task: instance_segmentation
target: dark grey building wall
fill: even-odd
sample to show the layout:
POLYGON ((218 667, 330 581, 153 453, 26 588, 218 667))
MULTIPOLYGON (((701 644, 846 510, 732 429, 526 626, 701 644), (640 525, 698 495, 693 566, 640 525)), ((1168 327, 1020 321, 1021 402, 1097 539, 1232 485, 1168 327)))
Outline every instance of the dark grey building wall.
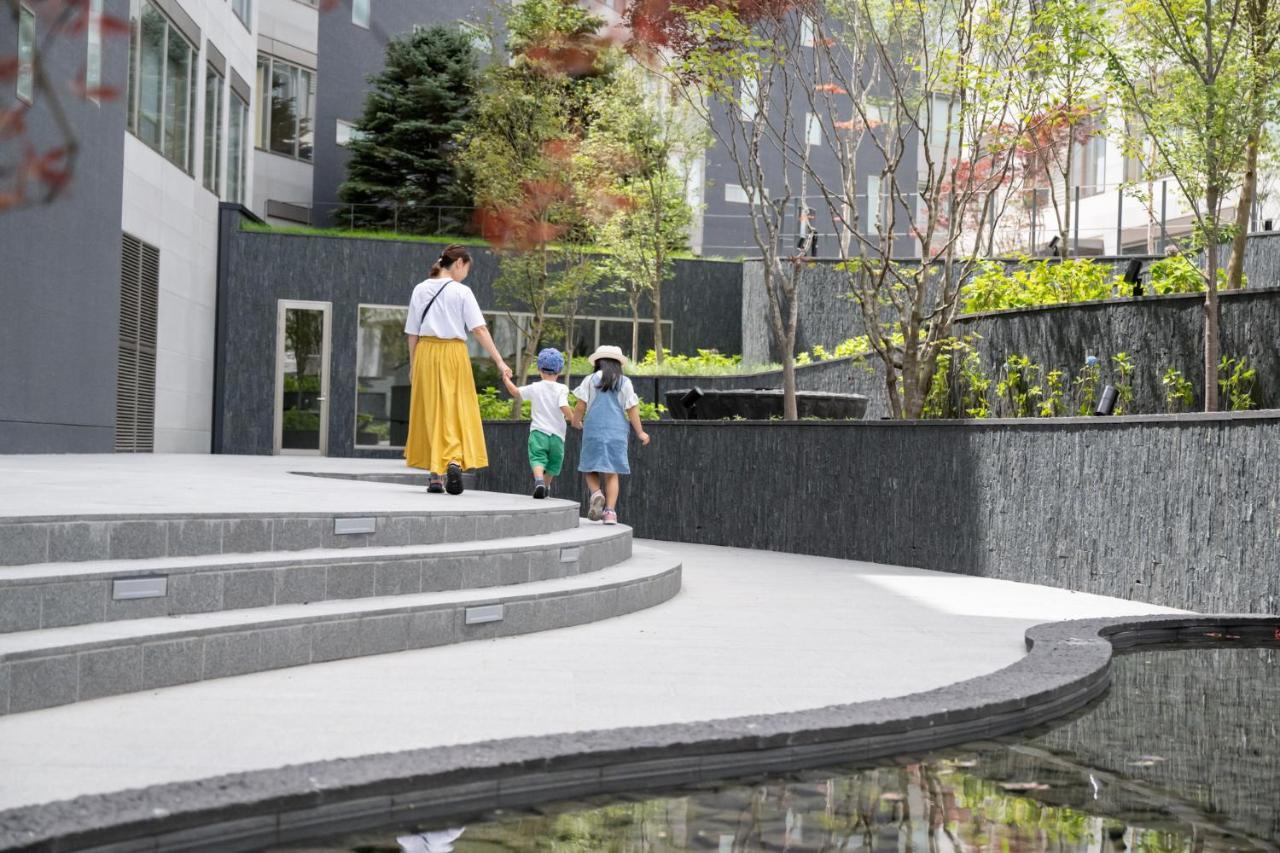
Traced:
MULTIPOLYGON (((125 116, 122 100, 86 101, 72 93, 70 84, 83 72, 87 47, 87 34, 64 33, 41 56, 73 131, 79 154, 69 187, 56 201, 0 213, 0 452, 108 452, 113 450, 120 276, 122 187, 125 116)), ((34 104, 26 114, 27 135, 0 143, 0 163, 11 169, 20 166, 26 141, 42 152, 69 144, 55 126, 49 97, 37 91, 34 104)), ((103 83, 124 92, 128 46, 126 37, 106 36, 102 42, 103 83)), ((6 12, 0 16, 0 56, 12 56, 17 44, 16 20, 6 12)), ((38 15, 37 34, 42 40, 55 10, 33 3, 38 15)), ((0 98, 0 111, 15 107, 13 78, 7 78, 0 98)), ((128 2, 106 0, 105 15, 128 19, 128 2)), ((45 187, 32 180, 27 191, 38 200, 45 187)))
MULTIPOLYGON (((333 302, 329 446, 331 455, 352 454, 358 311, 359 304, 407 305, 414 286, 426 277, 443 244, 250 232, 240 230, 241 212, 234 206, 223 206, 220 225, 218 339, 215 399, 215 452, 271 453, 272 444, 277 302, 282 299, 333 302)), ((677 260, 674 279, 665 291, 666 318, 674 322, 677 351, 688 352, 703 346, 736 353, 741 344, 737 307, 741 300, 740 265, 715 261, 677 260)), ((498 256, 482 247, 472 247, 474 267, 467 281, 485 310, 497 310, 492 284, 498 269, 498 256)), ((629 318, 629 309, 612 296, 583 312, 629 318)))
MULTIPOLYGON (((948 422, 656 423, 645 426, 653 438, 647 449, 632 440, 632 476, 624 477, 619 515, 641 537, 858 559, 1041 584, 1208 612, 1275 612, 1280 606, 1280 537, 1280 467, 1272 463, 1280 432, 1280 411, 1246 415, 1198 415, 1100 420, 948 422)), ((491 467, 482 472, 480 488, 522 493, 531 486, 525 450, 528 423, 486 423, 491 467)), ((577 434, 570 431, 564 475, 555 488, 556 496, 581 500, 577 434)))
POLYGON ((316 115, 313 190, 313 225, 330 225, 338 202, 338 188, 346 177, 347 150, 336 144, 336 120, 355 122, 363 113, 368 77, 383 70, 386 46, 393 37, 412 31, 415 25, 428 26, 466 20, 483 25, 491 7, 485 0, 431 0, 430 4, 407 0, 379 0, 371 4, 371 24, 368 29, 351 23, 351 0, 341 0, 335 8, 319 15, 316 115))

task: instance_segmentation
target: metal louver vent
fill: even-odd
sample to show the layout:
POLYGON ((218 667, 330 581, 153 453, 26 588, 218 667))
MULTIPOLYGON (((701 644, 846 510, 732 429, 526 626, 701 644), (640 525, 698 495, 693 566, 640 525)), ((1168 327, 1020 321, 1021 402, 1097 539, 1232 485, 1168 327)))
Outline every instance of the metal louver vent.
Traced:
POLYGON ((123 240, 120 317, 118 356, 115 448, 116 452, 152 452, 154 444, 155 376, 158 305, 159 250, 125 233, 123 240))

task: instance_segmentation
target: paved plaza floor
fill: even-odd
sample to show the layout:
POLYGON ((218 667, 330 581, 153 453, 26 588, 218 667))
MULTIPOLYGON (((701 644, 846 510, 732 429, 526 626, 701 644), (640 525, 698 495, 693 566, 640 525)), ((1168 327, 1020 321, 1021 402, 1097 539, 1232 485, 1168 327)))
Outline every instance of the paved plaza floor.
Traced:
MULTIPOLYGON (((1024 629, 1042 622, 1073 618, 1170 612, 1166 608, 1031 585, 861 562, 661 542, 637 542, 637 552, 661 548, 684 562, 684 588, 673 600, 648 610, 587 625, 534 634, 319 664, 185 685, 0 717, 0 808, 311 761, 518 736, 703 720, 804 709, 909 694, 992 672, 1025 655, 1024 629)), ((0 515, 66 515, 96 512, 151 512, 348 508, 402 509, 428 499, 424 493, 288 475, 288 471, 403 472, 403 465, 363 460, 236 459, 223 457, 140 457, 130 469, 100 457, 13 457, 0 460, 0 515)), ((501 504, 529 498, 468 493, 463 499, 501 504)))

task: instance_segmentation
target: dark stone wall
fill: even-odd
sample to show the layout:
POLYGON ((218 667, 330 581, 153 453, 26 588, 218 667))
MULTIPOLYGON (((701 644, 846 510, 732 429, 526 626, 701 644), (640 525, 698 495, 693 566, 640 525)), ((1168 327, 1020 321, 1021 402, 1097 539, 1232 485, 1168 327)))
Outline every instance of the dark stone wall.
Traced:
MULTIPOLYGON (((241 231, 241 213, 236 206, 224 206, 221 213, 219 271, 219 345, 216 367, 214 450, 227 453, 270 453, 272 449, 277 303, 281 299, 331 302, 333 306, 329 435, 329 452, 333 455, 353 454, 358 306, 362 304, 407 305, 414 286, 425 277, 444 244, 241 231)), ((689 352, 700 346, 736 353, 741 343, 737 309, 741 299, 740 264, 681 259, 664 293, 665 318, 674 322, 676 352, 689 352)), ((492 285, 498 269, 498 257, 485 248, 473 248, 474 267, 467 281, 485 310, 497 310, 492 285)), ((629 309, 612 296, 590 306, 583 312, 629 319, 629 309)))
MULTIPOLYGON (((1203 370, 1203 295, 1186 294, 1058 305, 961 316, 953 326, 956 337, 974 334, 985 372, 996 380, 1008 355, 1025 355, 1047 372, 1057 369, 1075 377, 1090 354, 1109 364, 1113 354, 1129 353, 1135 366, 1133 413, 1167 412, 1162 376, 1169 367, 1179 369, 1195 388, 1197 407, 1202 406, 1203 370)), ((1221 294, 1222 354, 1246 359, 1258 371, 1254 395, 1257 408, 1280 408, 1280 287, 1255 287, 1221 294)), ((829 348, 864 332, 856 307, 847 297, 844 276, 826 263, 804 270, 798 351, 809 350, 816 344, 829 348)), ((768 360, 770 336, 764 310, 759 262, 744 264, 743 335, 744 361, 768 360)), ((1253 239, 1250 256, 1256 263, 1269 262, 1271 245, 1280 250, 1280 242, 1265 236, 1253 239)), ((868 382, 873 410, 883 412, 887 407, 882 379, 874 378, 868 382)), ((867 359, 866 370, 876 377, 881 374, 875 357, 867 359)), ((1279 250, 1274 263, 1280 267, 1279 250)))
MULTIPOLYGON (((1165 390, 1160 381, 1167 368, 1177 368, 1191 381, 1196 393, 1197 407, 1201 407, 1204 376, 1203 353, 1203 295, 1190 294, 1059 306, 968 316, 956 322, 955 335, 976 334, 987 372, 994 377, 1009 354, 1025 355, 1048 371, 1059 368, 1075 376, 1090 353, 1105 361, 1121 351, 1129 354, 1136 368, 1133 377, 1134 413, 1166 412, 1165 390)), ((1254 398, 1258 408, 1280 408, 1280 288, 1254 289, 1221 294, 1222 354, 1246 358, 1258 372, 1254 398)))
MULTIPOLYGON (((1275 612, 1280 606, 1280 538, 1280 467, 1272 463, 1280 432, 1280 411, 1260 414, 1004 421, 872 422, 662 422, 645 425, 653 440, 647 449, 632 440, 632 476, 624 478, 619 514, 641 537, 831 556, 1028 582, 1208 612, 1275 612)), ((481 473, 480 488, 522 493, 531 486, 526 457, 527 423, 486 423, 491 467, 481 473)), ((554 488, 557 496, 580 500, 583 494, 577 470, 578 436, 570 430, 564 479, 554 488)))

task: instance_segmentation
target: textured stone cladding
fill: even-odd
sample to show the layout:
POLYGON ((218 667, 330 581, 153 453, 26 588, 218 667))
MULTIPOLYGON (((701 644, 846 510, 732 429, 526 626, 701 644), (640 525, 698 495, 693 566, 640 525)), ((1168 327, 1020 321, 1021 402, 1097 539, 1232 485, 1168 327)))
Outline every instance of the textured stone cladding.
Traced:
MULTIPOLYGON (((1197 415, 1096 420, 958 422, 740 423, 661 422, 645 425, 653 440, 646 449, 631 441, 632 476, 623 478, 619 515, 640 537, 831 556, 1029 582, 1207 612, 1265 613, 1280 610, 1280 468, 1273 460, 1280 439, 1280 412, 1253 415, 1197 415)), ((527 423, 486 423, 491 466, 480 477, 481 488, 522 493, 531 486, 526 457, 527 423)), ((557 498, 582 499, 577 434, 570 430, 564 474, 553 489, 557 498)))
MULTIPOLYGON (((265 234, 240 230, 240 209, 226 205, 221 210, 218 344, 215 387, 215 451, 230 453, 271 453, 273 442, 277 300, 310 300, 332 303, 332 344, 328 442, 331 455, 352 455, 354 442, 358 305, 407 305, 414 286, 425 277, 444 244, 288 234, 265 234)), ((708 346, 732 354, 740 351, 741 265, 734 263, 678 259, 673 279, 664 290, 664 318, 673 322, 677 352, 708 346)), ((484 248, 472 248, 474 266, 468 281, 483 309, 497 309, 492 283, 498 270, 498 256, 484 248)), ((584 314, 630 318, 624 300, 603 302, 583 309, 584 314)))
MULTIPOLYGON (((1021 355, 1042 366, 1045 373, 1056 369, 1077 376, 1087 355, 1095 355, 1108 364, 1115 353, 1128 353, 1134 363, 1132 412, 1150 414, 1168 411, 1161 379, 1168 368, 1179 369, 1195 388, 1196 408, 1202 407, 1203 367, 1203 296, 1190 294, 1084 303, 961 316, 954 325, 955 336, 974 334, 986 374, 998 379, 1001 366, 1010 355, 1021 355)), ((1260 287, 1261 282, 1278 280, 1259 271, 1246 291, 1222 293, 1222 354, 1246 359, 1258 371, 1254 395, 1256 408, 1280 408, 1280 287, 1260 287)), ((798 352, 820 345, 829 348, 864 332, 856 307, 847 299, 844 276, 827 263, 804 270, 798 352)), ((770 337, 761 299, 760 263, 748 262, 744 265, 743 332, 744 361, 769 360, 770 337)), ((879 364, 873 356, 852 386, 825 390, 847 390, 872 397, 868 417, 876 417, 888 410, 879 364)), ((1280 267, 1280 241, 1261 237, 1251 244, 1250 263, 1259 268, 1276 254, 1275 265, 1280 267)))

